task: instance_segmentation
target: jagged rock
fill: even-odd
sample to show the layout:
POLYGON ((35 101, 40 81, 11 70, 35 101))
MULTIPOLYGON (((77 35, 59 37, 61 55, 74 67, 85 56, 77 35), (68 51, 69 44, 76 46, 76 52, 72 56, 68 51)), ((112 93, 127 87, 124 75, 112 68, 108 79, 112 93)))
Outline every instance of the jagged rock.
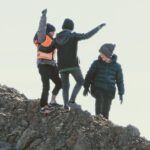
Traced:
POLYGON ((12 149, 10 144, 3 141, 0 141, 0 150, 11 150, 12 149))
POLYGON ((150 150, 150 142, 144 138, 140 137, 140 132, 135 126, 129 125, 125 127, 115 125, 110 121, 104 118, 100 115, 96 116, 92 116, 89 112, 78 109, 72 109, 69 111, 65 110, 62 108, 53 108, 50 114, 46 115, 40 114, 39 109, 39 100, 29 100, 22 94, 21 94, 15 89, 0 85, 0 150, 150 150))
POLYGON ((38 135, 39 135, 37 131, 33 130, 34 129, 27 128, 23 133, 19 140, 17 141, 16 150, 22 150, 29 146, 31 142, 32 143, 37 137, 38 139, 38 135))

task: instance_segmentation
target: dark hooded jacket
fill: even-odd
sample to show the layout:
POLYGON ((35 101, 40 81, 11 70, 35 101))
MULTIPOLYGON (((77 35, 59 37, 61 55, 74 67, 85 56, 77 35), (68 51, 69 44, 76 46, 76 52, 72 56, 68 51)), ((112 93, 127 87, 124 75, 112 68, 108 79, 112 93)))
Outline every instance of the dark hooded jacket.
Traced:
POLYGON ((77 56, 78 42, 78 41, 90 38, 92 36, 99 31, 99 29, 101 28, 97 27, 95 28, 89 32, 85 34, 75 33, 76 32, 71 32, 71 30, 64 30, 61 32, 57 34, 55 41, 56 48, 58 49, 58 54, 57 52, 58 60, 58 66, 59 70, 68 68, 79 67, 79 61, 77 56))
POLYGON ((123 95, 124 93, 124 86, 123 75, 121 67, 121 65, 116 62, 117 60, 117 56, 113 54, 111 63, 106 63, 99 58, 93 62, 89 70, 86 75, 85 80, 84 86, 87 90, 92 84, 92 92, 97 89, 100 90, 104 90, 109 92, 113 92, 115 96, 116 87, 114 86, 117 84, 118 89, 118 93, 119 95, 123 95))

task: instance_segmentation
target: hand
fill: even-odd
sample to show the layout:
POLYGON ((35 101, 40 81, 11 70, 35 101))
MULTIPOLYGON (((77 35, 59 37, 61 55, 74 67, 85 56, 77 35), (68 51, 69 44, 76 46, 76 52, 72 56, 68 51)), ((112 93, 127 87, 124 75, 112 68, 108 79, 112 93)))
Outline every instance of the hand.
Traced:
POLYGON ((89 90, 85 88, 83 92, 83 95, 86 96, 88 95, 88 92, 89 90))
POLYGON ((47 9, 44 9, 42 12, 43 15, 46 15, 47 11, 47 9))
POLYGON ((121 105, 123 102, 123 95, 119 95, 120 103, 121 105))
POLYGON ((100 29, 105 26, 107 25, 104 23, 101 24, 97 27, 100 29))

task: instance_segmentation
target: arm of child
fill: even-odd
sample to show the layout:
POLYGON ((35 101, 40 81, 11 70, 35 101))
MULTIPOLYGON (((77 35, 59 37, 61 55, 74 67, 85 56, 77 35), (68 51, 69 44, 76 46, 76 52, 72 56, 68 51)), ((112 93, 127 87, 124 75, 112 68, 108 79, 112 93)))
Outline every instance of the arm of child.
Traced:
POLYGON ((38 42, 40 43, 44 42, 46 35, 46 28, 47 16, 46 18, 47 9, 45 9, 42 11, 42 15, 40 19, 39 26, 37 34, 38 42))

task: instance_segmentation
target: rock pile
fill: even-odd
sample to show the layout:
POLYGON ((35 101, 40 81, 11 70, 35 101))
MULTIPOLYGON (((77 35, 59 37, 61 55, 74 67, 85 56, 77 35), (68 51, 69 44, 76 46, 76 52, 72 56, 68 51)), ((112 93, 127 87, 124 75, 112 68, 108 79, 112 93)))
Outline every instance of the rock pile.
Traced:
POLYGON ((15 89, 0 85, 0 150, 150 150, 150 142, 140 136, 139 130, 131 125, 126 126, 128 127, 123 127, 115 125, 110 121, 106 119, 101 116, 93 116, 86 111, 78 110, 72 110, 68 111, 61 108, 53 108, 50 114, 46 115, 40 114, 39 109, 39 100, 29 100, 22 94, 21 94, 15 89))

